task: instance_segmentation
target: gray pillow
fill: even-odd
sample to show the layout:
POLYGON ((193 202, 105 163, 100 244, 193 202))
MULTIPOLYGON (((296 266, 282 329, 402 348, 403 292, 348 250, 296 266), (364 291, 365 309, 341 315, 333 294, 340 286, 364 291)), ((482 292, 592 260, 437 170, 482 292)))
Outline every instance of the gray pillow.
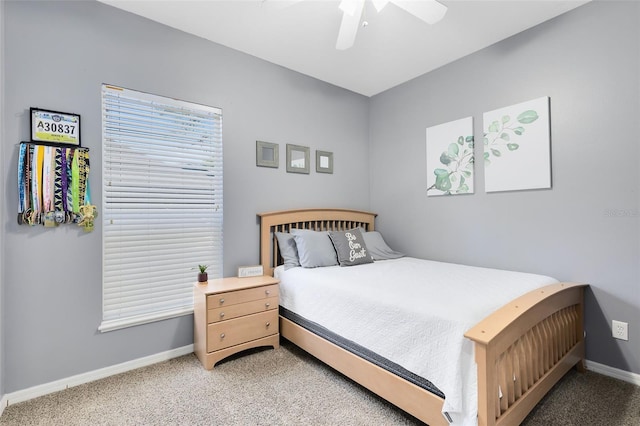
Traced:
POLYGON ((329 232, 329 237, 330 237, 336 252, 340 266, 350 266, 369 263, 373 263, 373 259, 367 248, 360 230, 358 228, 345 231, 335 231, 329 232))
POLYGON ((368 249, 374 260, 383 260, 400 258, 405 256, 405 254, 393 250, 387 245, 382 236, 379 232, 375 231, 363 233, 363 237, 368 249))
POLYGON ((275 232, 275 235, 277 239, 280 254, 283 260, 284 268, 286 270, 295 267, 300 266, 298 254, 296 244, 293 235, 289 233, 275 232))
POLYGON ((297 249, 299 261, 302 267, 309 268, 338 265, 335 251, 327 232, 322 232, 309 230, 291 229, 291 233, 294 237, 297 249))

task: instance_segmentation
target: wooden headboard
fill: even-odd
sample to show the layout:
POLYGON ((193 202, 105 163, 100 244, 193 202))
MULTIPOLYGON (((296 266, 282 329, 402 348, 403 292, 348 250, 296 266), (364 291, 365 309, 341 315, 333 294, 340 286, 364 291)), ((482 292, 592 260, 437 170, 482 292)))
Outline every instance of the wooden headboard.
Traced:
POLYGON ((344 209, 296 209, 263 213, 259 213, 260 221, 260 262, 266 275, 273 275, 273 270, 281 261, 278 251, 277 241, 274 232, 288 232, 292 229, 307 229, 319 231, 338 231, 361 227, 368 231, 373 231, 375 218, 378 214, 368 212, 344 209))

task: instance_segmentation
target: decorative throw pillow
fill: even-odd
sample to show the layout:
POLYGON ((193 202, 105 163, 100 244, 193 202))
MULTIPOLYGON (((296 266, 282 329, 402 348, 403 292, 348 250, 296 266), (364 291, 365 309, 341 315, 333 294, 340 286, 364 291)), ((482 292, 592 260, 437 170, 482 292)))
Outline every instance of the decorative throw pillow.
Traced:
POLYGON ((295 267, 300 266, 298 254, 296 245, 295 240, 293 235, 289 233, 276 232, 275 235, 278 241, 279 253, 283 260, 285 270, 295 267))
POLYGON ((374 260, 383 260, 400 258, 405 256, 405 254, 393 250, 387 245, 382 236, 379 232, 375 231, 363 233, 363 237, 366 244, 374 260))
POLYGON ((307 268, 311 268, 338 265, 335 251, 327 232, 315 231, 309 230, 291 229, 291 233, 294 237, 297 249, 299 261, 301 266, 307 268))
POLYGON ((338 257, 339 266, 350 266, 368 263, 372 263, 373 259, 364 241, 362 234, 359 229, 355 228, 347 231, 335 231, 329 232, 329 237, 330 237, 338 257))

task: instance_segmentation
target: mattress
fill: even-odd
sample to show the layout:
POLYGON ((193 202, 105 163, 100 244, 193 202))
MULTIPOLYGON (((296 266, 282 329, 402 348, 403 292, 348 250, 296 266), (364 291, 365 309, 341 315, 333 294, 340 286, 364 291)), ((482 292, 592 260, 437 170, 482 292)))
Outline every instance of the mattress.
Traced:
POLYGON ((405 257, 349 267, 293 268, 286 270, 282 267, 276 268, 275 276, 280 279, 280 305, 285 309, 371 352, 410 373, 428 380, 446 397, 443 409, 454 425, 475 425, 477 414, 477 379, 472 342, 463 337, 464 332, 488 315, 511 300, 533 289, 557 282, 554 278, 539 275, 475 267, 405 257))
POLYGON ((368 349, 361 346, 350 340, 346 339, 307 319, 280 306, 279 309, 279 315, 310 331, 336 345, 406 380, 442 398, 446 396, 428 380, 413 373, 393 362, 368 349))

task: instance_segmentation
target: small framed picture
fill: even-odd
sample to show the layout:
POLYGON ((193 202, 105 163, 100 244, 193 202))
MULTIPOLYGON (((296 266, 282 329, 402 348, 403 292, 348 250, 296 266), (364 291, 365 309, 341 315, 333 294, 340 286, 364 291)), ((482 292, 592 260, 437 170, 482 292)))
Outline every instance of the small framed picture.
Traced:
POLYGON ((80 135, 80 115, 76 114, 42 109, 30 107, 31 117, 31 141, 36 142, 42 142, 80 147, 81 146, 80 135))
POLYGON ((264 167, 277 168, 279 167, 279 145, 275 143, 271 143, 262 141, 256 141, 256 166, 264 167))
POLYGON ((333 152, 322 151, 316 150, 316 172, 320 173, 324 173, 333 174, 333 152))
POLYGON ((310 172, 309 161, 310 163, 310 148, 302 146, 288 144, 286 145, 287 169, 286 167, 287 172, 294 173, 309 174, 310 172))

